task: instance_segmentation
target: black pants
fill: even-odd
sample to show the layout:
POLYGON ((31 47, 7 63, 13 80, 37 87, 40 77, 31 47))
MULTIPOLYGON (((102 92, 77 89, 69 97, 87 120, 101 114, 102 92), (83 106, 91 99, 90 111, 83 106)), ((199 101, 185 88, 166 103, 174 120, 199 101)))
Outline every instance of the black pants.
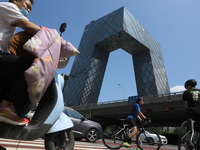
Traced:
POLYGON ((200 114, 198 113, 194 113, 193 116, 194 122, 195 120, 198 125, 197 127, 194 127, 196 131, 200 132, 200 114))
POLYGON ((4 99, 8 101, 13 103, 15 106, 16 110, 19 115, 24 111, 28 104, 30 104, 30 101, 27 90, 27 85, 24 76, 24 71, 28 69, 31 65, 34 59, 34 57, 30 59, 31 58, 28 59, 21 56, 9 55, 10 54, 4 55, 6 54, 0 54, 0 100, 1 101, 4 99))

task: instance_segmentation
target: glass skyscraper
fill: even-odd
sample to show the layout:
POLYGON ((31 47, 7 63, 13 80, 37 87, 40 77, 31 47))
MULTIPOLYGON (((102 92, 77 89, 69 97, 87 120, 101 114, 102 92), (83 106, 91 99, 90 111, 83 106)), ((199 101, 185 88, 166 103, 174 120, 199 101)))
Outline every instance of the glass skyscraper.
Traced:
POLYGON ((93 103, 97 102, 99 95, 105 71, 110 52, 114 51, 120 48, 132 55, 135 74, 135 78, 137 86, 137 92, 139 96, 147 96, 154 95, 165 94, 170 92, 165 68, 162 54, 160 46, 155 40, 145 29, 130 13, 125 7, 119 9, 97 20, 92 21, 90 24, 86 25, 78 50, 80 51, 80 54, 76 56, 68 79, 64 88, 64 98, 65 104, 69 106, 73 105, 77 105, 93 103))

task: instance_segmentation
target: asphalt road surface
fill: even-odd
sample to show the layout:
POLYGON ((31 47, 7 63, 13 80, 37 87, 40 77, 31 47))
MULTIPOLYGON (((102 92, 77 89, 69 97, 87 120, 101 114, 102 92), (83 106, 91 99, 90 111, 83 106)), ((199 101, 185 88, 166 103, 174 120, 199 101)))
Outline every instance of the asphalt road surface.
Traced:
MULTIPOLYGON (((44 145, 44 141, 41 139, 40 139, 33 141, 22 141, 6 139, 1 139, 0 137, 0 145, 4 146, 8 150, 45 150, 44 145)), ((102 140, 99 140, 95 143, 93 143, 87 142, 83 140, 81 141, 77 141, 75 142, 75 146, 74 150, 105 150, 107 149, 102 142, 102 140)), ((177 145, 163 145, 160 150, 177 150, 177 145)), ((133 143, 132 148, 122 148, 119 150, 132 150, 136 148, 136 144, 135 146, 133 143)))

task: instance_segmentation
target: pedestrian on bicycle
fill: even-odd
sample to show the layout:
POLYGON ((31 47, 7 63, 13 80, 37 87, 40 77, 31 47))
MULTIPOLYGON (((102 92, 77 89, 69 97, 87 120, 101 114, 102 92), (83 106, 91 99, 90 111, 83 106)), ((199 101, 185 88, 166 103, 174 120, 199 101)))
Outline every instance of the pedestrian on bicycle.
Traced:
MULTIPOLYGON (((143 98, 137 98, 136 103, 132 108, 130 113, 127 118, 127 122, 130 127, 132 131, 129 135, 129 138, 124 140, 123 145, 125 147, 130 147, 132 146, 128 143, 131 143, 132 138, 136 135, 138 131, 137 130, 137 126, 141 123, 143 119, 149 121, 150 124, 151 120, 144 115, 141 111, 141 107, 144 103, 143 98)), ((138 147, 137 150, 140 150, 138 147)))
MULTIPOLYGON (((200 89, 196 89, 196 86, 197 84, 196 80, 192 79, 185 81, 185 85, 186 91, 184 91, 183 96, 183 101, 185 101, 185 105, 187 118, 191 118, 197 122, 197 124, 199 124, 200 126, 200 89)), ((200 130, 198 129, 197 129, 198 131, 200 130)))

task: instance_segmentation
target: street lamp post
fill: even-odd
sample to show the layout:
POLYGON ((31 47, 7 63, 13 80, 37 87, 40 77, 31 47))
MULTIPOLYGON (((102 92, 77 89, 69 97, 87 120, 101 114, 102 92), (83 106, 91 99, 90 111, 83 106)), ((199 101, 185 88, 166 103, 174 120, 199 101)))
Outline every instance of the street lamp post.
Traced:
POLYGON ((123 98, 125 101, 125 89, 121 86, 122 85, 118 83, 118 84, 123 90, 123 98))

